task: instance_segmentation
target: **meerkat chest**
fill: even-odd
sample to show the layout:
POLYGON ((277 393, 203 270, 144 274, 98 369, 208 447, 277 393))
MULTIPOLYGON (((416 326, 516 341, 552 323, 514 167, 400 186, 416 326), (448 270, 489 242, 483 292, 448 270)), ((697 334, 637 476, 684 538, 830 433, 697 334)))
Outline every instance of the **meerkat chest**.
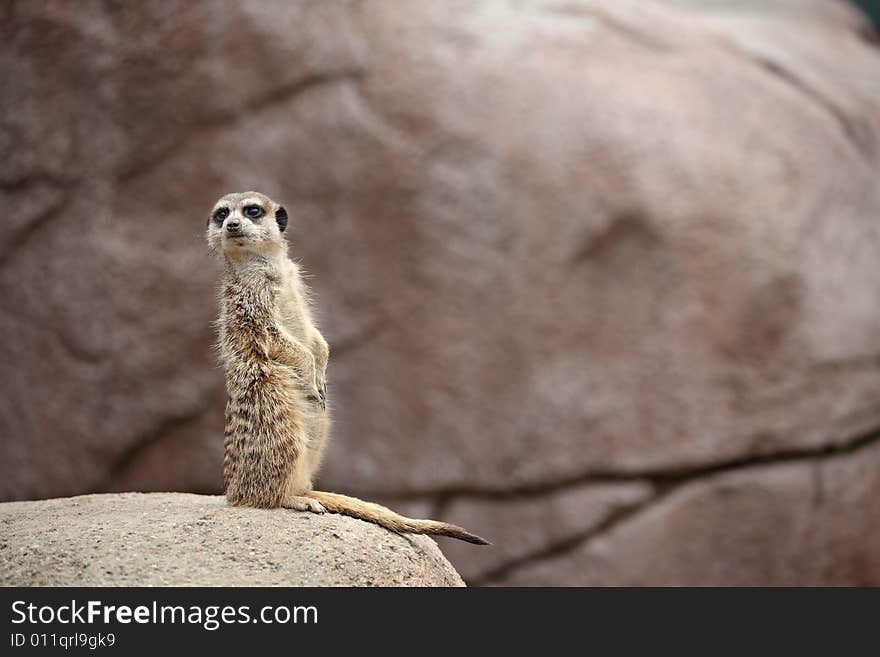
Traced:
POLYGON ((278 298, 278 319, 290 335, 301 341, 306 341, 310 333, 314 329, 309 310, 303 293, 298 285, 288 285, 280 291, 278 298))
POLYGON ((219 320, 220 345, 226 362, 235 359, 249 359, 260 356, 265 349, 267 329, 276 322, 277 291, 269 282, 262 280, 254 281, 231 278, 223 285, 221 310, 219 320))
POLYGON ((298 308, 289 306, 281 306, 279 314, 279 319, 283 325, 285 330, 292 336, 301 341, 305 340, 307 333, 307 328, 305 320, 298 308))

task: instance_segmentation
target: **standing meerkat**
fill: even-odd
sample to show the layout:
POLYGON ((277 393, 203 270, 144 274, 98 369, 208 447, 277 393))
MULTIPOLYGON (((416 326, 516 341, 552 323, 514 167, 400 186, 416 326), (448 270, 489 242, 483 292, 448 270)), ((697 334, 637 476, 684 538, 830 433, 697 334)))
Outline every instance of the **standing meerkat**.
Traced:
POLYGON ((339 513, 372 522, 398 533, 445 535, 479 545, 488 542, 449 522, 406 518, 382 506, 343 495, 312 490, 313 481, 321 462, 329 427, 329 413, 326 395, 326 370, 330 348, 315 325, 309 305, 308 292, 297 265, 288 258, 284 233, 289 219, 285 208, 258 192, 227 194, 217 201, 208 220, 207 238, 212 251, 223 256, 224 268, 219 291, 219 349, 226 376, 227 401, 224 446, 224 479, 227 499, 230 505, 265 508, 283 507, 302 511, 339 513))

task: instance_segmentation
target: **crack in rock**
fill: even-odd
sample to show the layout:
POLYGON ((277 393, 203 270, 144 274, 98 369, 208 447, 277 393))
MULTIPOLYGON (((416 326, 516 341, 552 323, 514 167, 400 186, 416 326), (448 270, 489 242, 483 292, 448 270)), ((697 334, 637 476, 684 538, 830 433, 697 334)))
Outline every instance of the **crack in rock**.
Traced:
POLYGON ((574 549, 595 537, 602 535, 640 512, 644 509, 668 495, 669 491, 652 495, 642 502, 613 511, 601 522, 587 530, 577 533, 519 557, 503 562, 480 575, 468 579, 468 586, 484 586, 505 577, 520 568, 541 560, 561 555, 574 549))
POLYGON ((496 489, 459 486, 419 490, 393 492, 358 489, 355 494, 370 496, 382 495, 404 500, 413 498, 428 497, 438 498, 514 499, 551 493, 576 485, 647 481, 659 486, 666 486, 680 483, 700 477, 727 471, 769 464, 801 461, 850 453, 876 442, 880 442, 880 426, 854 437, 807 449, 786 449, 764 454, 753 454, 735 457, 694 467, 674 467, 639 470, 634 470, 627 472, 594 470, 568 477, 559 478, 552 481, 496 489))
POLYGON ((264 110, 292 99, 317 88, 333 83, 360 81, 366 76, 366 70, 362 68, 349 68, 333 72, 314 73, 275 88, 247 102, 237 109, 223 112, 219 112, 203 117, 190 128, 186 136, 150 158, 122 171, 117 179, 121 182, 127 182, 153 170, 172 157, 186 148, 196 134, 234 124, 246 114, 264 110))
POLYGON ((869 145, 869 136, 863 126, 848 116, 843 110, 817 90, 792 72, 776 62, 764 57, 754 57, 755 61, 764 69, 808 99, 813 105, 817 106, 830 116, 840 128, 845 139, 861 156, 870 161, 872 154, 872 150, 869 145))
MULTIPOLYGON (((812 462, 816 464, 824 460, 844 456, 880 443, 880 430, 849 441, 840 445, 767 458, 744 459, 738 463, 707 468, 681 475, 653 477, 656 493, 640 503, 611 513, 603 522, 588 530, 553 543, 523 556, 502 563, 483 574, 470 580, 469 584, 475 586, 485 586, 508 576, 515 571, 545 559, 561 556, 574 550, 594 539, 609 532, 647 509, 668 498, 671 494, 684 486, 704 477, 710 477, 746 468, 802 462, 812 462)), ((822 497, 821 482, 817 482, 816 496, 822 497)))
POLYGON ((112 489, 117 478, 136 464, 144 453, 155 445, 160 443, 176 431, 189 425, 193 424, 203 417, 206 411, 206 404, 197 404, 194 408, 186 412, 169 417, 163 421, 155 428, 140 436, 129 444, 115 460, 107 468, 108 473, 100 485, 95 487, 95 491, 104 491, 112 489))

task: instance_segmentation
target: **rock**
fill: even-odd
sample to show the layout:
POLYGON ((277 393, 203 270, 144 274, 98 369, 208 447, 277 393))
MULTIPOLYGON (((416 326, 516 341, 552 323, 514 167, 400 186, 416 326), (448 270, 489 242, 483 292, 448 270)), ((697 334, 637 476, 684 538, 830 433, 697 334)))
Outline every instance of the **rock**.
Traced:
MULTIPOLYGON (((310 273, 331 353, 330 384, 336 422, 320 487, 410 504, 489 524, 498 550, 477 555, 458 546, 452 557, 472 577, 525 568, 558 582, 590 563, 560 548, 605 523, 601 495, 578 515, 568 503, 596 485, 664 486, 672 479, 769 459, 815 457, 880 431, 880 337, 876 307, 880 292, 880 54, 857 10, 837 0, 611 2, 581 1, 416 3, 369 0, 359 3, 235 3, 216 13, 211 2, 133 5, 22 3, 2 25, 0 202, 13 211, 0 242, 0 330, 0 359, 13 375, 0 400, 0 443, 0 500, 111 490, 220 490, 223 382, 211 348, 217 269, 200 237, 209 206, 222 192, 257 188, 285 201, 291 217, 290 249, 310 273), (527 542, 521 523, 545 503, 561 524, 537 520, 527 542), (529 560, 544 554, 558 575, 529 560)), ((767 542, 765 559, 731 560, 757 578, 779 556, 767 542)), ((725 505, 703 512, 706 532, 729 522, 725 505)), ((678 534, 662 533, 668 550, 684 549, 678 534)), ((781 494, 774 513, 796 514, 781 494)), ((748 507, 756 524, 777 518, 748 507)), ((854 553, 829 542, 842 562, 854 553)), ((841 569, 839 584, 859 569, 841 569)), ((880 521, 863 514, 866 529, 880 521)))
POLYGON ((520 568, 486 583, 500 585, 535 586, 837 586, 880 586, 880 451, 879 442, 862 451, 831 457, 759 466, 695 478, 632 510, 604 532, 547 558, 521 564, 520 568))
POLYGON ((227 507, 223 497, 173 493, 84 495, 80 497, 0 504, 3 541, 0 545, 0 585, 9 586, 463 586, 462 580, 429 537, 396 534, 369 523, 335 514, 320 515, 284 510, 259 510, 227 507))
POLYGON ((470 583, 478 583, 484 580, 493 581, 508 571, 541 558, 547 551, 582 541, 621 514, 642 505, 654 495, 653 487, 647 482, 629 482, 616 484, 586 484, 567 486, 559 490, 497 497, 464 496, 451 502, 443 512, 444 519, 466 527, 479 527, 484 536, 493 543, 491 549, 476 550, 460 541, 441 537, 437 539, 444 553, 457 564, 462 577, 470 583))

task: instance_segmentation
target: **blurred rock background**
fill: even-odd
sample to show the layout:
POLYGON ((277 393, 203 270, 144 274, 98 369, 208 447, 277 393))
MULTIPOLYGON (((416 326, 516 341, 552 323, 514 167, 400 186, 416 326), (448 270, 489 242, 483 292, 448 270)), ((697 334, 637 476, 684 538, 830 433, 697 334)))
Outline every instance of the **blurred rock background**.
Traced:
POLYGON ((0 500, 26 500, 101 491, 220 491, 224 394, 222 375, 212 350, 217 264, 209 257, 202 234, 212 202, 224 192, 257 189, 284 201, 291 215, 291 251, 311 274, 322 326, 332 348, 330 378, 336 425, 319 486, 380 500, 404 512, 456 521, 496 542, 490 550, 443 541, 444 551, 471 585, 714 584, 880 584, 880 51, 875 28, 853 5, 836 0, 495 1, 7 2, 0 3, 0 193, 6 229, 0 233, 0 500))

